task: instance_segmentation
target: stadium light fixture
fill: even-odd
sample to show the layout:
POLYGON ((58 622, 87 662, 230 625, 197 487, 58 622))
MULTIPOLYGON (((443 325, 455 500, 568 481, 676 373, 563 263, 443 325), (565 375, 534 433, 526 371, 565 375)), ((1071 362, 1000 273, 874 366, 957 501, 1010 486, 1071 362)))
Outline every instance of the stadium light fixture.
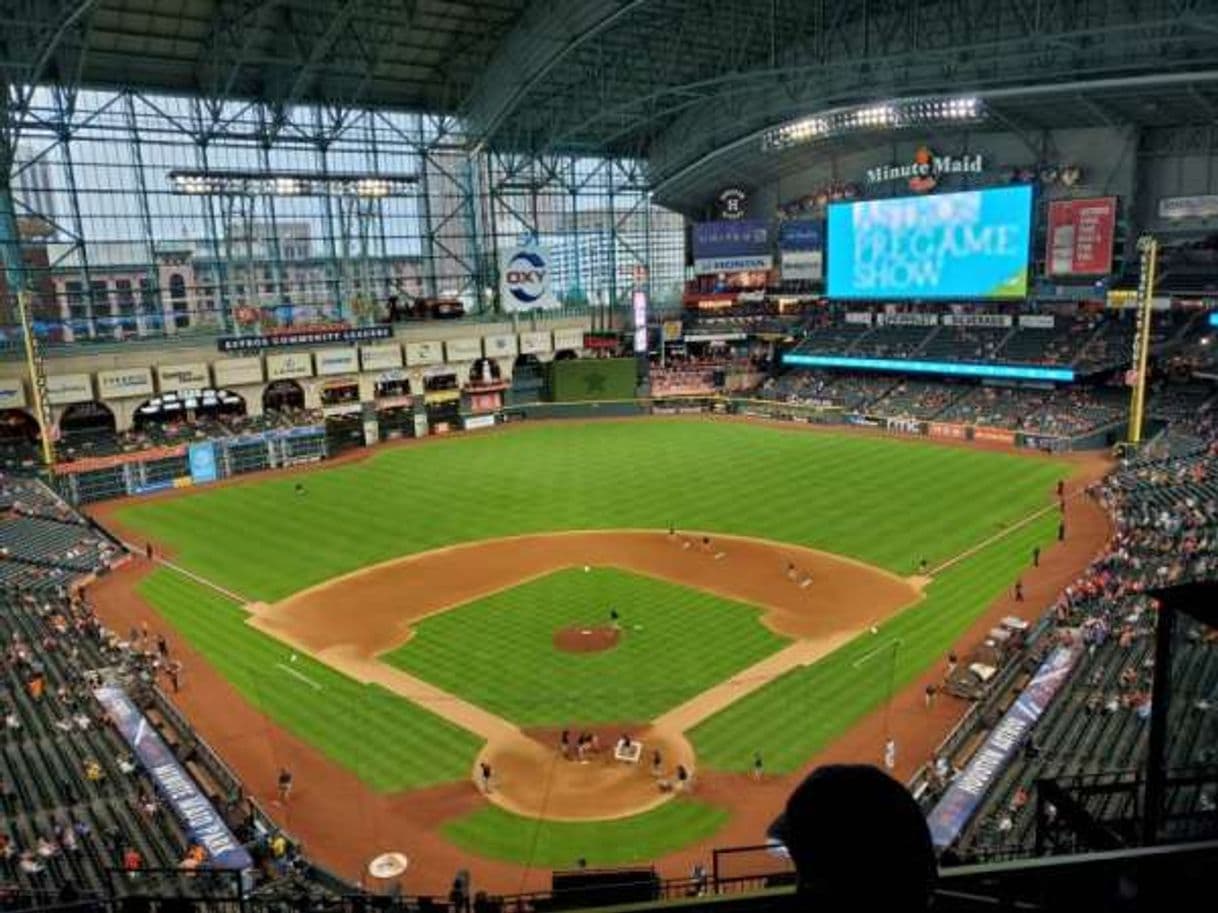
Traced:
POLYGON ((323 175, 305 172, 196 171, 175 170, 167 174, 173 193, 187 195, 241 196, 333 196, 371 199, 412 195, 419 179, 413 174, 332 173, 323 175))
POLYGON ((937 125, 965 124, 984 120, 988 115, 984 102, 976 96, 904 99, 835 109, 795 120, 762 133, 762 149, 768 151, 776 151, 795 145, 863 130, 888 129, 901 129, 937 125))

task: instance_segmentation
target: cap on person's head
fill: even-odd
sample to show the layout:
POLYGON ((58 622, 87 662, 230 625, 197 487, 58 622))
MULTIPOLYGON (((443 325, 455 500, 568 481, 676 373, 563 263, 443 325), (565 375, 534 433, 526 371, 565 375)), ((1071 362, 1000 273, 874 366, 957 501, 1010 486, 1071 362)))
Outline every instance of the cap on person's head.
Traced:
POLYGON ((864 765, 828 765, 815 770, 790 794, 784 812, 772 823, 767 835, 784 843, 797 869, 801 894, 849 904, 859 910, 889 903, 890 909, 911 910, 926 906, 937 869, 930 836, 922 812, 905 787, 877 768, 864 765))

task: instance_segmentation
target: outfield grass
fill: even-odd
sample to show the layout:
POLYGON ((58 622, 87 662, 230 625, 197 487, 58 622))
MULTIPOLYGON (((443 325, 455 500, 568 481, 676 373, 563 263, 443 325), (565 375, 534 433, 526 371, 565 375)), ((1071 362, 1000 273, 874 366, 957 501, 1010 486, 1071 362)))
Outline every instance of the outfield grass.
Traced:
POLYGON ((677 798, 649 812, 628 818, 598 822, 559 822, 525 818, 510 813, 496 806, 488 805, 470 814, 446 823, 442 829, 446 838, 463 849, 484 856, 547 868, 574 868, 578 859, 584 858, 591 867, 649 862, 692 843, 713 836, 727 822, 728 814, 721 808, 689 798, 677 798))
POLYGON ((245 625, 246 612, 217 593, 174 572, 162 568, 140 582, 139 593, 252 704, 290 732, 321 750, 329 758, 353 772, 374 789, 390 792, 466 778, 482 742, 468 732, 378 686, 361 684, 302 654, 292 661, 293 651, 275 639, 245 625))
POLYGON ((125 526, 169 546, 189 568, 251 599, 274 601, 305 587, 377 561, 452 543, 536 531, 627 527, 707 529, 788 541, 851 556, 899 573, 912 573, 922 557, 933 563, 956 554, 1045 503, 1062 466, 1046 460, 866 436, 823 434, 703 420, 547 424, 382 451, 369 460, 297 476, 262 479, 166 501, 134 502, 117 512, 125 526), (306 495, 293 493, 297 480, 305 482, 306 495))
POLYGON ((781 648, 787 641, 759 623, 760 609, 656 579, 612 568, 596 568, 586 574, 581 568, 560 571, 422 620, 409 643, 385 657, 388 662, 521 725, 565 725, 648 721, 781 648), (610 607, 621 613, 623 637, 615 648, 595 653, 564 653, 553 646, 552 635, 559 627, 607 624, 610 607))

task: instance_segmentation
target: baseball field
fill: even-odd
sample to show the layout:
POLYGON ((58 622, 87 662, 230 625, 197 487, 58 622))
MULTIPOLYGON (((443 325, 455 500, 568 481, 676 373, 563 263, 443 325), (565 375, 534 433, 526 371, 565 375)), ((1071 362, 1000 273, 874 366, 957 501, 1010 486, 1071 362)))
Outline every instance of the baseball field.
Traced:
MULTIPOLYGON (((1051 545, 1059 524, 1053 486, 1074 468, 1054 459, 880 437, 698 419, 541 424, 381 450, 365 460, 121 504, 102 513, 129 540, 154 542, 170 560, 132 584, 143 603, 261 719, 319 758, 362 800, 371 840, 430 862, 434 840, 436 866, 458 857, 540 867, 650 860, 721 837, 749 799, 740 795, 760 758, 762 779, 752 804, 777 806, 792 776, 896 690, 937 666, 960 637, 1024 572, 1032 547, 1051 545), (560 730, 597 735, 600 751, 581 761, 558 750, 560 730), (403 830, 369 819, 391 801, 409 817, 412 796, 424 822, 403 830), (624 733, 645 747, 639 763, 614 761, 609 754, 624 733), (674 788, 677 763, 693 773, 691 789, 674 788), (495 771, 486 795, 477 772, 481 760, 495 771)), ((300 782, 301 804, 324 784, 300 782)), ((272 770, 253 791, 272 795, 272 770)), ((879 761, 879 743, 861 760, 879 761)), ((313 826, 298 808, 297 828, 313 826)))

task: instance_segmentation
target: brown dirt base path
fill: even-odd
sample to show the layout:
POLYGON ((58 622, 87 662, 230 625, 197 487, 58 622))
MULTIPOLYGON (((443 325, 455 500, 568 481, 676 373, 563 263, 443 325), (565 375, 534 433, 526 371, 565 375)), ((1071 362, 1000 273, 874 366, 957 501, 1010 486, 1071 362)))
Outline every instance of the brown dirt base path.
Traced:
POLYGON ((737 536, 635 530, 532 534, 458 545, 395 559, 335 578, 272 605, 251 604, 251 625, 361 681, 374 682, 434 711, 486 741, 470 777, 478 783, 478 762, 489 762, 496 776, 486 799, 518 815, 568 821, 620 818, 646 811, 676 797, 666 786, 678 764, 696 771, 694 752, 683 732, 717 711, 798 666, 810 664, 872 624, 899 612, 922 596, 916 586, 892 574, 852 560, 796 546, 737 536), (626 569, 765 608, 762 622, 794 642, 656 719, 641 738, 647 751, 661 750, 664 776, 654 779, 638 765, 620 762, 556 764, 556 743, 544 745, 502 718, 381 661, 380 656, 408 642, 419 619, 562 569, 592 565, 626 569), (335 623, 334 605, 360 606, 335 623))
MULTIPOLYGON (((306 851, 345 877, 364 882, 366 861, 382 851, 400 849, 409 852, 413 863, 401 886, 409 892, 445 893, 457 868, 471 868, 477 888, 502 893, 548 888, 549 872, 471 856, 444 841, 438 830, 443 822, 474 810, 484 801, 469 781, 389 796, 372 792, 361 781, 282 728, 250 705, 186 643, 174 639, 174 649, 188 672, 175 702, 280 824, 304 843, 306 851), (275 773, 286 764, 297 774, 291 804, 281 806, 275 798, 275 773)), ((686 876, 693 861, 707 861, 714 846, 757 843, 798 779, 819 764, 845 760, 879 763, 886 717, 882 707, 859 722, 794 776, 765 776, 760 783, 745 775, 699 772, 698 796, 729 809, 730 823, 712 839, 657 860, 661 873, 670 877, 686 876)), ((1032 620, 1101 548, 1109 533, 1108 519, 1099 507, 1078 492, 1105 471, 1108 462, 1099 455, 1066 456, 1075 466, 1069 486, 1068 541, 1046 548, 1039 568, 1023 575, 1026 603, 1015 603, 1008 595, 997 600, 952 647, 962 655, 981 640, 998 619, 1010 613, 1032 620)), ((890 731, 898 743, 897 776, 909 777, 962 715, 968 704, 942 695, 930 710, 923 706, 924 685, 941 681, 943 669, 933 669, 897 694, 890 705, 890 731)), ((134 587, 153 567, 141 558, 90 586, 90 595, 102 618, 120 631, 143 622, 174 637, 154 610, 139 597, 134 587)), ((759 422, 795 433, 863 433, 846 429, 759 422)), ((124 502, 109 502, 90 511, 113 528, 112 511, 124 502)), ((918 443, 945 446, 978 446, 974 444, 920 439, 918 443)), ((530 732, 529 737, 556 745, 556 735, 530 732)), ((265 474, 221 484, 247 484, 261 480, 265 474)), ((188 490, 152 495, 156 498, 189 496, 188 490)), ((982 448, 1030 454, 993 445, 982 448)))

